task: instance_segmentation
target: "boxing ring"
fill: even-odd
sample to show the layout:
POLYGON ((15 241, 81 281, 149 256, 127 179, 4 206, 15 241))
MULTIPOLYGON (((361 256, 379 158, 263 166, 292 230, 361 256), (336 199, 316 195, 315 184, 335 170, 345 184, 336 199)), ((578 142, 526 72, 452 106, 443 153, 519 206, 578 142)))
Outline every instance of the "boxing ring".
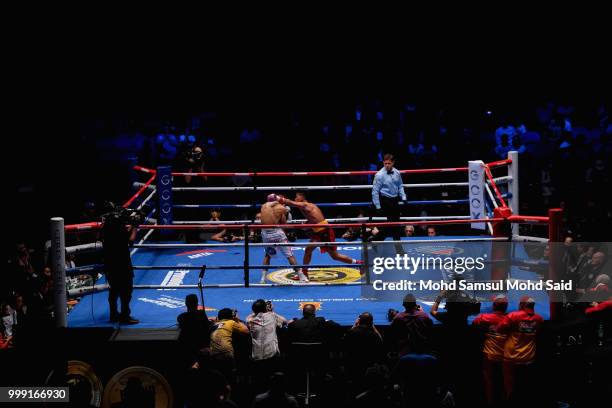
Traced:
MULTIPOLYGON (((453 248, 463 243, 487 242, 489 246, 497 242, 560 242, 561 210, 550 210, 548 216, 519 216, 518 152, 509 152, 508 159, 485 164, 483 185, 487 211, 483 219, 472 219, 469 214, 401 217, 399 222, 385 222, 386 218, 371 216, 327 218, 326 228, 353 229, 363 237, 372 228, 397 228, 408 225, 464 228, 465 235, 403 237, 401 241, 388 240, 376 242, 348 241, 340 238, 333 242, 312 242, 299 236, 294 242, 269 244, 247 239, 237 242, 186 242, 177 234, 189 232, 195 235, 223 229, 245 237, 254 236, 264 228, 282 227, 287 233, 321 226, 296 217, 283 225, 263 225, 254 216, 269 192, 288 193, 293 191, 322 192, 325 196, 350 193, 365 198, 370 197, 371 183, 358 182, 373 176, 377 171, 207 173, 179 173, 167 168, 150 169, 135 165, 133 170, 145 178, 142 182, 134 182, 137 192, 122 206, 147 212, 146 223, 138 226, 139 235, 131 250, 134 273, 134 290, 131 303, 132 314, 141 321, 136 327, 151 328, 167 328, 175 325, 177 315, 185 311, 184 301, 186 294, 203 292, 204 304, 209 316, 216 316, 217 311, 226 307, 237 309, 241 319, 250 314, 252 302, 260 298, 272 301, 275 311, 289 319, 301 316, 301 307, 307 303, 315 303, 319 314, 344 325, 351 325, 359 313, 370 310, 377 324, 387 324, 386 315, 389 308, 399 308, 401 303, 377 298, 364 288, 372 288, 372 248, 390 248, 397 243, 406 248, 453 248), (310 283, 295 281, 295 271, 282 256, 274 257, 269 268, 262 264, 265 247, 290 246, 300 268, 303 251, 307 246, 328 247, 337 246, 339 253, 364 261, 364 265, 340 263, 316 249, 309 266, 310 283), (198 211, 210 209, 223 209, 250 212, 250 218, 211 221, 175 218, 182 210, 198 211), (173 182, 185 177, 225 180, 233 177, 248 178, 253 182, 248 186, 175 186, 173 182), (352 178, 353 183, 337 185, 288 185, 275 182, 293 178, 306 179, 329 176, 352 178), (543 226, 541 237, 519 235, 519 224, 543 226), (223 201, 197 204, 174 201, 184 193, 202 195, 202 202, 213 200, 223 201), (227 203, 232 192, 252 194, 248 203, 227 203), (486 223, 486 230, 474 232, 468 228, 476 221, 486 223), (505 170, 505 174, 495 177, 493 173, 505 170), (263 268, 269 269, 262 283, 263 268)), ((64 284, 66 276, 89 274, 99 277, 104 268, 100 263, 65 270, 64 254, 92 254, 103 248, 100 241, 66 246, 66 237, 72 234, 93 234, 101 228, 101 222, 65 225, 62 218, 52 218, 51 223, 53 268, 55 279, 56 320, 59 327, 100 327, 117 325, 109 322, 106 279, 102 275, 93 286, 67 291, 64 284), (81 301, 68 313, 63 313, 68 297, 78 297, 81 301)), ((494 265, 491 279, 501 279, 503 275, 519 280, 536 279, 538 274, 528 266, 534 264, 519 244, 511 256, 517 260, 502 271, 494 265)), ((454 189, 459 194, 468 188, 467 180, 404 184, 408 197, 416 190, 454 189)), ((403 174, 416 179, 419 175, 467 177, 468 167, 399 170, 403 174)), ((404 208, 431 206, 467 206, 469 198, 409 200, 403 203, 404 208)), ((556 301, 543 292, 529 294, 536 299, 537 312, 547 318, 555 315, 556 301)), ((315 202, 325 213, 327 209, 366 208, 371 205, 370 201, 315 202)), ((537 263, 553 278, 559 253, 553 248, 549 259, 537 263)), ((431 296, 416 299, 427 312, 434 300, 431 296)), ((521 293, 508 293, 510 307, 516 307, 521 293)), ((486 300, 481 303, 485 312, 491 305, 486 300)))

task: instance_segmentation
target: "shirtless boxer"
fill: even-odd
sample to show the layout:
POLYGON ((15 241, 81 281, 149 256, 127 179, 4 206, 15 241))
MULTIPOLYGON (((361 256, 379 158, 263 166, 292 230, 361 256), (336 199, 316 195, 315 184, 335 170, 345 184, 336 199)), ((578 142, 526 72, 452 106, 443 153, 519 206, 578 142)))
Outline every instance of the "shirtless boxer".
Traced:
MULTIPOLYGON (((296 192, 295 201, 286 198, 282 196, 277 196, 279 203, 289 205, 287 206, 298 208, 310 224, 329 224, 318 206, 307 201, 305 193, 301 192, 296 192)), ((319 228, 315 227, 312 232, 310 242, 335 242, 335 235, 333 229, 323 227, 319 228)), ((320 246, 321 253, 328 252, 332 259, 346 263, 353 264, 361 264, 363 262, 339 253, 336 246, 320 246)), ((307 246, 305 250, 303 261, 304 266, 310 264, 313 252, 316 246, 307 246)), ((308 278, 308 272, 307 267, 303 267, 302 272, 308 278)))
MULTIPOLYGON (((267 202, 263 204, 260 211, 262 224, 285 224, 289 215, 289 208, 278 202, 276 194, 270 194, 267 198, 267 202)), ((271 246, 265 248, 265 255, 263 261, 263 265, 269 265, 271 257, 280 251, 287 259, 291 265, 296 265, 297 263, 290 246, 271 246)), ((261 229, 262 243, 289 243, 284 231, 280 228, 261 229)), ((300 281, 308 282, 308 278, 298 268, 294 268, 300 281)), ((263 268, 260 283, 265 283, 265 278, 268 270, 263 268)))

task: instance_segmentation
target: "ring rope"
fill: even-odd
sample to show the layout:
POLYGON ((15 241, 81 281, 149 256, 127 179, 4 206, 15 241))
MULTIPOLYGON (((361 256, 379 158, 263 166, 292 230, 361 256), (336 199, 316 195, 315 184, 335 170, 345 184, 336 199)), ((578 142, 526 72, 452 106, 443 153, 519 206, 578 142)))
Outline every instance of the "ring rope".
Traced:
MULTIPOLYGON (((260 224, 261 222, 257 220, 227 220, 215 221, 204 220, 200 221, 173 221, 173 224, 180 225, 203 224, 217 225, 220 224, 260 224)), ((456 215, 458 216, 438 216, 416 217, 400 217, 400 220, 408 221, 413 220, 415 221, 420 220, 441 220, 464 219, 470 219, 471 216, 456 215)), ((383 221, 387 219, 386 217, 354 217, 352 218, 327 218, 326 220, 331 223, 341 222, 345 221, 346 222, 377 221, 383 221)), ((295 224, 308 222, 306 219, 294 219, 286 223, 290 224, 295 224)))
MULTIPOLYGON (((255 204, 174 204, 172 208, 187 209, 195 209, 199 208, 204 209, 229 208, 252 208, 255 204)), ((409 200, 400 202, 400 205, 432 205, 436 204, 440 205, 453 204, 468 204, 470 199, 453 199, 451 200, 409 200)), ((315 203, 319 207, 366 207, 372 205, 371 201, 366 202, 347 202, 325 203, 315 203)), ((503 196, 507 197, 511 196, 511 194, 503 194, 503 196)))
POLYGON ((507 208, 506 202, 504 201, 503 196, 500 192, 497 186, 493 180, 493 177, 489 167, 485 165, 485 169, 486 177, 491 181, 491 185, 501 204, 502 208, 507 208))
POLYGON ((126 208, 130 206, 140 195, 141 193, 145 191, 150 184, 155 180, 157 174, 153 174, 144 184, 128 201, 123 204, 123 207, 126 208))
MULTIPOLYGON (((507 241, 506 237, 484 237, 480 238, 456 238, 428 240, 397 240, 375 241, 366 243, 366 244, 385 245, 400 243, 402 244, 425 243, 469 242, 507 241)), ((136 244, 132 247, 141 248, 155 248, 159 249, 186 248, 228 247, 243 247, 244 243, 233 242, 235 243, 192 243, 194 244, 180 243, 174 244, 170 243, 158 244, 136 244)), ((286 246, 291 247, 326 246, 352 246, 365 244, 361 241, 350 241, 348 242, 337 241, 333 242, 311 242, 297 243, 293 242, 285 243, 249 243, 249 247, 282 247, 286 246)))
POLYGON ((498 208, 498 205, 491 191, 488 184, 485 184, 485 190, 486 190, 489 197, 494 207, 494 208, 498 208))
MULTIPOLYGON (((173 176, 231 177, 235 176, 262 177, 304 176, 331 176, 342 175, 355 176, 374 175, 379 171, 375 170, 361 171, 315 171, 293 172, 172 172, 173 176)), ((467 172, 469 167, 453 167, 451 168, 408 169, 398 171, 402 174, 422 174, 448 172, 467 172)), ((490 168, 504 166, 512 163, 511 158, 493 162, 487 164, 490 168)))
MULTIPOLYGON (((355 185, 317 185, 295 186, 251 186, 241 187, 237 186, 227 187, 218 186, 208 187, 172 187, 172 191, 180 192, 191 191, 216 191, 220 192, 225 191, 306 191, 339 190, 359 190, 372 189, 372 184, 357 184, 355 185)), ((453 187, 466 187, 470 184, 466 182, 459 182, 455 183, 432 183, 410 184, 403 184, 404 187, 409 188, 453 187)), ((506 183, 513 180, 511 176, 504 176, 493 180, 502 183, 506 183)), ((492 184, 491 180, 487 180, 487 184, 492 184)), ((138 183, 136 185, 140 186, 142 184, 138 183)))

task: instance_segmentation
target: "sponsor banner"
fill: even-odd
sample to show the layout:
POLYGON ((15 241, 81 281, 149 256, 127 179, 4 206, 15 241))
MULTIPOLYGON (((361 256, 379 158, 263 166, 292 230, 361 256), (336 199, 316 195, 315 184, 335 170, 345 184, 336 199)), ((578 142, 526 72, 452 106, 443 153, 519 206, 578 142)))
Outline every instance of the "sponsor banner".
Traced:
MULTIPOLYGON (((485 219, 486 217, 485 197, 484 192, 485 187, 484 182, 484 163, 481 161, 469 161, 468 181, 469 183, 469 199, 470 215, 472 219, 485 219)), ((486 227, 485 223, 471 223, 471 227, 474 229, 484 230, 486 227)))
POLYGON ((163 225, 171 225, 173 221, 172 204, 173 206, 172 195, 172 183, 171 166, 161 166, 157 168, 157 193, 159 209, 158 214, 158 224, 163 225))

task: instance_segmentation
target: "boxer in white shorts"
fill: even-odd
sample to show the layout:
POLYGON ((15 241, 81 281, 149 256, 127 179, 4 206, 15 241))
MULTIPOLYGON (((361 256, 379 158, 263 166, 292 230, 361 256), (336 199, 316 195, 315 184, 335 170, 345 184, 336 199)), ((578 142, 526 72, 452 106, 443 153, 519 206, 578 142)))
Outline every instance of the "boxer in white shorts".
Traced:
MULTIPOLYGON (((277 202, 277 197, 274 193, 267 196, 267 202, 262 205, 261 210, 261 224, 286 224, 289 212, 289 208, 277 202)), ((265 253, 263 261, 263 265, 269 265, 271 257, 280 252, 285 256, 291 265, 296 265, 297 263, 290 246, 271 246, 265 248, 265 253)), ((280 228, 261 229, 262 243, 287 243, 289 242, 284 231, 280 228)), ((299 268, 294 268, 301 282, 308 282, 308 279, 299 268)), ((265 278, 268 270, 263 268, 260 283, 265 283, 265 278)))

